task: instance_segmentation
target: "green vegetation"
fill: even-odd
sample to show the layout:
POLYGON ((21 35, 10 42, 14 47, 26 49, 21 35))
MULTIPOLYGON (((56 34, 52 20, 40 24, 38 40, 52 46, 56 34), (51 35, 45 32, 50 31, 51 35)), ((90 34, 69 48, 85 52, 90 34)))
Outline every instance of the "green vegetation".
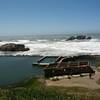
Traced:
POLYGON ((98 90, 90 90, 86 88, 78 87, 67 87, 69 88, 61 87, 55 87, 51 86, 47 87, 45 84, 45 79, 41 78, 39 78, 34 77, 27 80, 23 81, 25 82, 21 82, 17 84, 12 85, 7 87, 7 85, 4 89, 4 87, 0 89, 0 100, 100 100, 100 92, 99 88, 98 90))

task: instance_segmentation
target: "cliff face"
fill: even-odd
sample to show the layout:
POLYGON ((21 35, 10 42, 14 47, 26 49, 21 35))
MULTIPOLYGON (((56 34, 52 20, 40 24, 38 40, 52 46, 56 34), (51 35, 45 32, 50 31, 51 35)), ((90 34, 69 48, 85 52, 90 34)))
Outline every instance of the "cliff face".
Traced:
POLYGON ((10 44, 5 44, 1 46, 0 47, 0 51, 28 51, 29 49, 30 48, 25 48, 25 45, 21 44, 20 44, 8 43, 10 44))

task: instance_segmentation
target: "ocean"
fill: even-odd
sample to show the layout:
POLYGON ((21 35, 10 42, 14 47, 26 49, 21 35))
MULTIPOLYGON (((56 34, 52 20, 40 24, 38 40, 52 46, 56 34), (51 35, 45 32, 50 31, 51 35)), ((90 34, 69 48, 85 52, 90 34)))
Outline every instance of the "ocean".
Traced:
POLYGON ((100 34, 84 34, 93 38, 89 40, 80 40, 66 41, 68 37, 73 36, 80 35, 78 34, 56 34, 54 35, 32 35, 8 36, 2 36, 0 37, 1 43, 0 41, 0 46, 4 44, 9 43, 23 44, 30 49, 29 51, 21 52, 1 52, 0 50, 0 85, 5 85, 9 84, 16 83, 23 80, 29 78, 27 77, 36 76, 40 76, 44 74, 43 72, 43 68, 32 66, 32 62, 34 62, 41 57, 38 56, 70 56, 80 54, 87 54, 96 55, 100 55, 100 34))
POLYGON ((1 37, 0 40, 3 40, 0 42, 0 46, 7 43, 10 43, 23 44, 30 49, 29 51, 21 52, 0 52, 0 56, 10 55, 15 56, 19 55, 24 56, 22 55, 27 56, 32 56, 36 55, 47 56, 67 56, 79 54, 85 54, 100 55, 100 35, 99 33, 97 34, 94 33, 90 34, 85 34, 86 36, 90 36, 93 38, 89 40, 80 40, 66 41, 68 37, 73 36, 80 35, 78 34, 62 34, 46 35, 27 35, 21 36, 23 35, 17 36, 9 36, 1 37))

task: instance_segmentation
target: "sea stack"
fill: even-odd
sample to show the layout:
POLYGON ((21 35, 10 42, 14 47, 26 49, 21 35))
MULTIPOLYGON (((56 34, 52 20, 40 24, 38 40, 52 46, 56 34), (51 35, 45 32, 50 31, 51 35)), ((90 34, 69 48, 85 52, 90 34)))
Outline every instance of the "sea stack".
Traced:
POLYGON ((25 45, 21 44, 9 43, 10 44, 5 44, 1 46, 0 47, 0 51, 28 51, 29 49, 30 48, 25 48, 25 45))
POLYGON ((88 39, 88 40, 93 38, 91 37, 87 37, 84 35, 79 35, 77 36, 70 36, 67 40, 67 41, 72 40, 76 40, 74 39, 79 40, 83 40, 88 39))

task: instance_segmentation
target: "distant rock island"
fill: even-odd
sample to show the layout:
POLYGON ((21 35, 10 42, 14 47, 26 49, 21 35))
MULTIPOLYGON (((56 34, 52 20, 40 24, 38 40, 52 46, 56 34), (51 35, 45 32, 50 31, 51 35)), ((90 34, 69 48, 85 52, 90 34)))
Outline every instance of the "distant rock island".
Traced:
POLYGON ((29 49, 30 48, 25 48, 25 45, 21 44, 20 44, 8 43, 10 44, 5 44, 1 46, 0 47, 0 51, 28 51, 29 49))
POLYGON ((92 37, 87 37, 84 35, 80 35, 76 36, 70 36, 67 40, 67 41, 71 40, 75 40, 75 39, 79 40, 92 39, 92 37))

